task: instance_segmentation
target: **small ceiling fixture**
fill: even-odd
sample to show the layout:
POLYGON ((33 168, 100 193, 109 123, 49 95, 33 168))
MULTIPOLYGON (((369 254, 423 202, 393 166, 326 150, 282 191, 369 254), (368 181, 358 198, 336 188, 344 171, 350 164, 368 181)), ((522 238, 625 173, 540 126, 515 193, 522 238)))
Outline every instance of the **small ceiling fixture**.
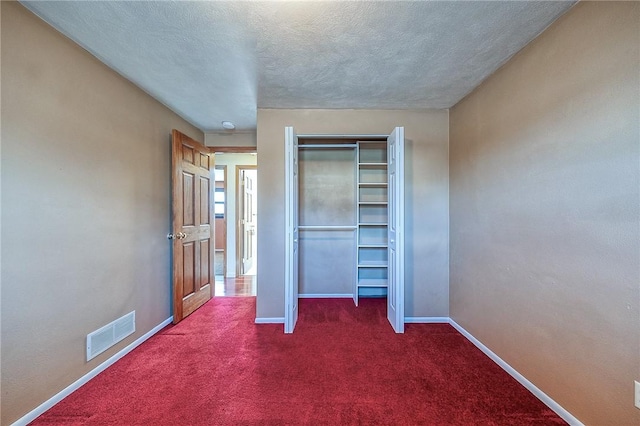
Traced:
POLYGON ((235 125, 235 124, 229 121, 222 121, 222 127, 227 130, 234 130, 236 126, 235 125))

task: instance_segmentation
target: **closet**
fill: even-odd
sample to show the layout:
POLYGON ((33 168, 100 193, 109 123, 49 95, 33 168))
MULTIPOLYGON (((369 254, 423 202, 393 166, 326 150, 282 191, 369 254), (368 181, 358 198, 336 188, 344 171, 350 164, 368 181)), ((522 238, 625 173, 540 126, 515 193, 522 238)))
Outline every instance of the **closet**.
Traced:
POLYGON ((285 333, 293 332, 298 314, 298 299, 302 297, 351 297, 357 306, 360 298, 370 296, 387 296, 388 319, 396 332, 404 332, 403 231, 404 190, 402 177, 404 132, 403 128, 396 128, 391 135, 296 135, 292 127, 286 127, 285 132, 285 212, 286 242, 285 265, 285 333))

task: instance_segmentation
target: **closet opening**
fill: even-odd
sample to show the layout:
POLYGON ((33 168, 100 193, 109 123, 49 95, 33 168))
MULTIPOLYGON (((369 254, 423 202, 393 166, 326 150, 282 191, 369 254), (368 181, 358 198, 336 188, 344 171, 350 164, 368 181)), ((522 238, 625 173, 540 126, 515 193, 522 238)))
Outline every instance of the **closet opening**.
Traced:
POLYGON ((296 135, 292 128, 286 128, 286 226, 287 230, 285 292, 285 332, 292 333, 298 316, 298 298, 352 298, 357 307, 361 298, 370 297, 386 298, 390 323, 397 332, 404 332, 404 270, 402 242, 404 191, 401 170, 404 135, 402 128, 398 128, 390 135, 296 135))

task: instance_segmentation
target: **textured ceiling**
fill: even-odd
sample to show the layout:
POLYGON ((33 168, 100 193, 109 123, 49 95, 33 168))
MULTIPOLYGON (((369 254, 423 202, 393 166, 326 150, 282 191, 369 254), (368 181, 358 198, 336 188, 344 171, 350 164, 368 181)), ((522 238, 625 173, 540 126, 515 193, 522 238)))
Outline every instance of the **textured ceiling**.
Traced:
POLYGON ((22 1, 24 5, 114 69, 201 129, 207 131, 220 130, 223 119, 233 121, 239 129, 255 129, 257 108, 448 108, 456 103, 575 3, 566 1, 378 2, 329 1, 319 2, 274 2, 218 1, 214 2, 118 1, 22 1))

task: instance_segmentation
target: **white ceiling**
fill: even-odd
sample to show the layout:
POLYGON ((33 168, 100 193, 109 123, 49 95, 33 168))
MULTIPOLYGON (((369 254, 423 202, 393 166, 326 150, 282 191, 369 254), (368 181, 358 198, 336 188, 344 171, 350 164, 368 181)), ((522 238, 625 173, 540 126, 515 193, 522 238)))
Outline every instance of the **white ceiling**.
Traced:
POLYGON ((219 1, 212 2, 120 1, 21 1, 24 5, 118 72, 204 131, 219 131, 223 120, 233 121, 239 129, 256 129, 256 108, 448 108, 455 104, 575 3, 571 1, 487 1, 458 2, 448 1, 380 2, 365 1, 279 2, 219 1))

